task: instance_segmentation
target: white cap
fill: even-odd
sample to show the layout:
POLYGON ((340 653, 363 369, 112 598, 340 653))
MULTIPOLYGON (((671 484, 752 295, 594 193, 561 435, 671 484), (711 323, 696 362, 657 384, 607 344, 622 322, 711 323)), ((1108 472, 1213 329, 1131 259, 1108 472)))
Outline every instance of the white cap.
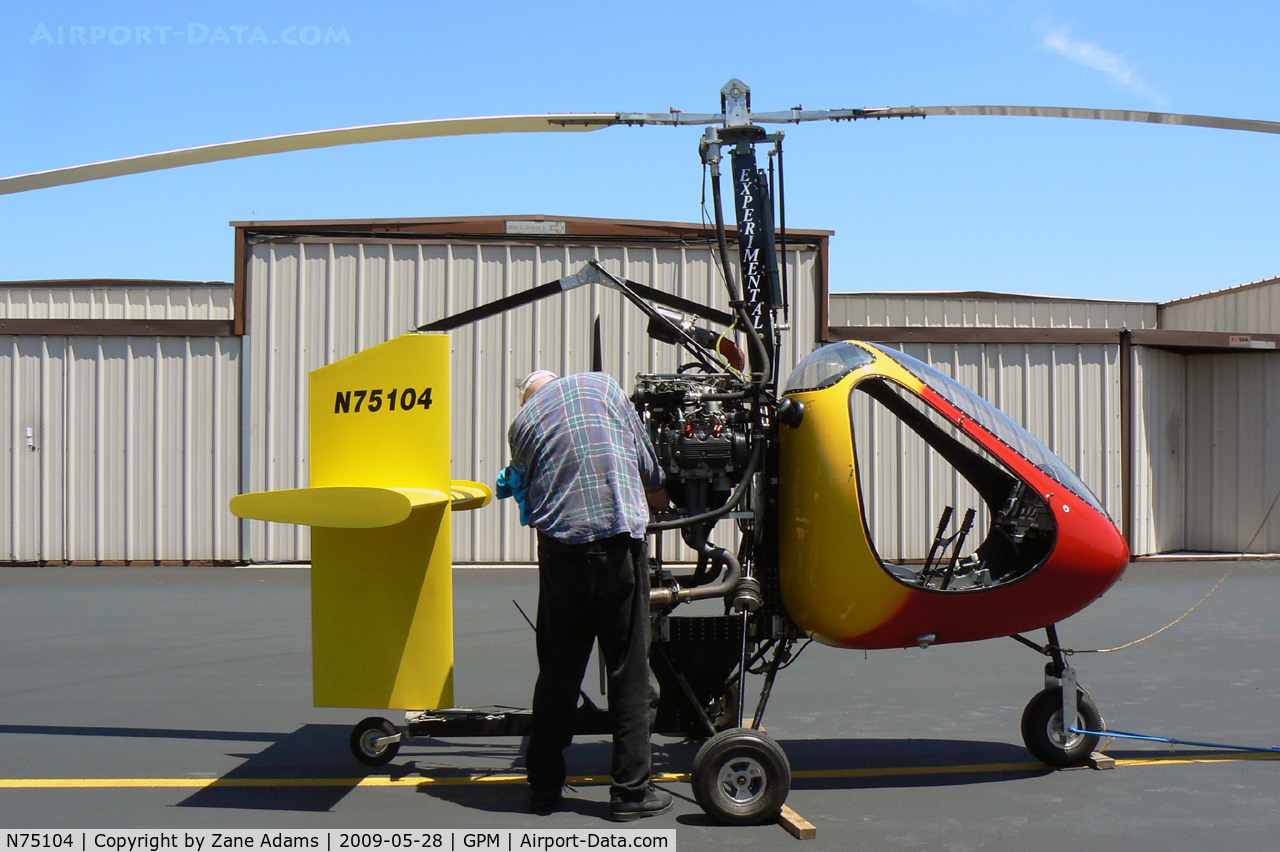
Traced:
POLYGON ((540 379, 552 380, 558 378, 557 374, 548 370, 536 370, 524 378, 517 386, 521 405, 523 405, 529 395, 531 386, 540 379))

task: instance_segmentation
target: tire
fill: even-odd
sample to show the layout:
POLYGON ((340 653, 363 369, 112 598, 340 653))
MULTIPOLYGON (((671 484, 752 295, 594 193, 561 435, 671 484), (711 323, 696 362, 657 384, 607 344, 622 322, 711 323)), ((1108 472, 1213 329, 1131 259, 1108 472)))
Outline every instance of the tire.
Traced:
MULTIPOLYGON (((1083 765, 1098 745, 1099 737, 1094 735, 1064 733, 1062 706, 1062 691, 1059 686, 1043 690, 1037 694, 1026 707, 1021 722, 1022 735, 1027 748, 1040 761, 1051 766, 1062 768, 1083 765)), ((1077 690, 1077 719, 1074 727, 1092 731, 1103 731, 1104 722, 1092 698, 1083 690, 1077 690)))
POLYGON ((774 821, 782 808, 790 789, 791 769, 785 753, 775 740, 762 732, 747 728, 732 728, 719 733, 705 742, 695 757, 692 773, 692 783, 695 800, 706 813, 720 823, 730 825, 751 825, 774 821))
POLYGON ((352 729, 349 741, 352 752, 356 759, 368 766, 381 766, 387 764, 398 754, 400 742, 393 742, 379 746, 375 743, 377 739, 398 734, 396 727, 389 721, 380 717, 367 717, 352 729))

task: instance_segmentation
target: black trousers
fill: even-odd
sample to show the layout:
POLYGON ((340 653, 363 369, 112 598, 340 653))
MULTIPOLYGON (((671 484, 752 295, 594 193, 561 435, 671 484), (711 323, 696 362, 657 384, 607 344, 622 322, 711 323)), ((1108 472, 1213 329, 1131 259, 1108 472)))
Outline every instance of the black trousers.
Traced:
POLYGON ((594 641, 599 640, 606 667, 609 714, 613 729, 612 796, 628 801, 643 798, 651 773, 650 723, 658 701, 658 687, 649 667, 649 580, 645 542, 625 534, 582 545, 566 545, 539 533, 539 597, 537 619, 537 652, 539 667, 532 708, 533 720, 525 757, 529 786, 538 791, 558 790, 567 778, 563 751, 571 742, 579 693, 594 641))

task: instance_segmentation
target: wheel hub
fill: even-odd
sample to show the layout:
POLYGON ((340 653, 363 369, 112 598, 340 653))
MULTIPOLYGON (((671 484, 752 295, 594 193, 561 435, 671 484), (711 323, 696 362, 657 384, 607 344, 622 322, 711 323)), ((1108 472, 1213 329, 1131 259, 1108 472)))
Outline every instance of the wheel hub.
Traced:
POLYGON ((740 756, 727 760, 718 773, 718 784, 725 794, 733 803, 743 806, 753 804, 764 795, 766 784, 766 774, 762 765, 752 757, 740 756))
POLYGON ((376 730, 370 730, 363 733, 360 739, 360 744, 362 749, 371 756, 379 756, 386 746, 379 746, 377 742, 384 734, 376 730))
MULTIPOLYGON (((1063 713, 1059 710, 1049 718, 1046 728, 1046 732, 1049 739, 1056 747, 1064 751, 1074 748, 1082 741, 1085 735, 1080 733, 1068 732, 1063 725, 1063 713)), ((1074 727, 1078 729, 1084 726, 1083 718, 1077 715, 1074 727)))

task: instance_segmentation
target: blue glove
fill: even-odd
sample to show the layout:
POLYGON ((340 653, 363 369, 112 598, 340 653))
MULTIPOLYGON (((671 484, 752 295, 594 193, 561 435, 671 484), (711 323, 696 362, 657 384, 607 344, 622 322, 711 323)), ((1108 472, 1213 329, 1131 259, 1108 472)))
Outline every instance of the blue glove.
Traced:
POLYGON ((530 526, 530 518, 528 508, 527 486, 523 474, 520 469, 512 466, 507 466, 498 474, 495 493, 499 499, 514 497, 519 507, 521 525, 530 526))

